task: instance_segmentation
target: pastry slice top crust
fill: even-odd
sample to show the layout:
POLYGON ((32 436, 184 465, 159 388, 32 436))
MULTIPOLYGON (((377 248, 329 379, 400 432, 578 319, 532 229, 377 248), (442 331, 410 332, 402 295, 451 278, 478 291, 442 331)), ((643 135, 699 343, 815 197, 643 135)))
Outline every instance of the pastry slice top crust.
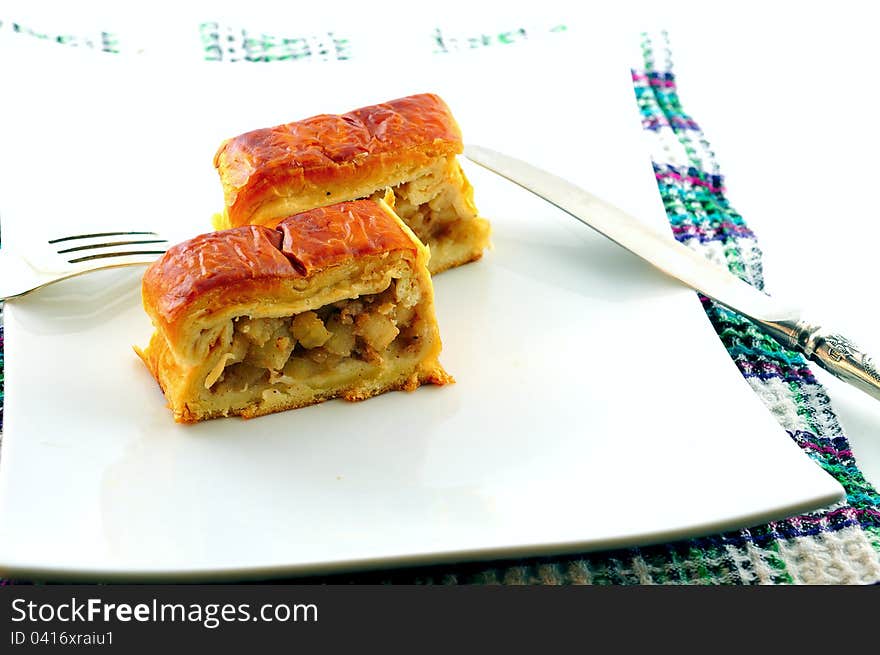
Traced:
POLYGON ((311 281, 322 272, 332 268, 345 269, 347 264, 369 260, 387 260, 392 253, 425 266, 429 256, 428 251, 384 201, 358 200, 316 209, 287 218, 274 229, 258 226, 245 226, 201 235, 172 247, 144 273, 142 287, 144 307, 156 326, 174 344, 194 323, 207 324, 211 317, 232 307, 258 303, 263 306, 309 297, 311 281))
POLYGON ((441 98, 433 94, 419 94, 357 109, 342 115, 321 115, 282 125, 252 131, 224 141, 213 158, 223 187, 229 225, 263 224, 272 225, 278 218, 260 213, 261 206, 280 196, 313 196, 319 190, 329 203, 335 198, 348 198, 368 195, 378 188, 399 184, 436 159, 462 152, 461 132, 448 107, 441 98))

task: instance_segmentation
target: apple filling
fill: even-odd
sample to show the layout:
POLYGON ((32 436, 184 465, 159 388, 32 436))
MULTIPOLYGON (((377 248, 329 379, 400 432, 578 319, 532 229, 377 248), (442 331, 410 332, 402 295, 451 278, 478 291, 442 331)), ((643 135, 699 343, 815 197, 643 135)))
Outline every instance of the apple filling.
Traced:
MULTIPOLYGON (((439 161, 420 176, 393 188, 395 199, 395 211, 411 228, 418 237, 425 243, 447 231, 450 225, 461 219, 472 219, 477 217, 477 212, 466 192, 469 186, 458 163, 454 157, 439 161)), ((374 197, 382 195, 379 191, 374 197)))
POLYGON ((430 327, 418 314, 419 290, 411 279, 394 279, 385 291, 333 303, 317 309, 286 317, 234 318, 231 342, 206 376, 203 387, 210 393, 229 397, 234 405, 294 387, 301 392, 304 386, 315 393, 356 383, 379 367, 386 369, 404 368, 419 357, 430 327))
MULTIPOLYGON (((395 211, 423 243, 429 246, 432 254, 428 268, 432 274, 479 257, 488 242, 489 230, 488 222, 480 218, 473 202, 472 188, 454 156, 439 161, 420 175, 409 181, 393 187, 395 211)), ((384 197, 384 189, 372 194, 371 198, 377 200, 384 197)))

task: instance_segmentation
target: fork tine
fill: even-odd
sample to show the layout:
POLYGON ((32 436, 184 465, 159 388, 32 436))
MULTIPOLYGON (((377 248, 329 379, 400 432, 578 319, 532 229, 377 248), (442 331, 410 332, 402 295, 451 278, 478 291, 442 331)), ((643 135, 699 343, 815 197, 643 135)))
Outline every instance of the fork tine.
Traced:
POLYGON ((80 239, 92 238, 108 236, 144 235, 160 236, 156 232, 148 231, 127 231, 123 232, 110 232, 87 234, 82 235, 66 236, 61 238, 49 240, 48 243, 51 244, 80 239))
POLYGON ((165 253, 165 250, 155 250, 151 251, 130 251, 107 253, 89 255, 68 260, 70 264, 99 259, 118 257, 141 255, 160 255, 165 253))
POLYGON ((61 249, 57 251, 60 254, 84 250, 118 246, 129 245, 136 245, 158 243, 167 243, 167 239, 152 239, 150 240, 133 240, 112 242, 79 246, 69 248, 61 249))
POLYGON ((152 256, 164 254, 165 249, 141 250, 107 251, 110 249, 125 246, 168 243, 167 239, 162 238, 158 233, 151 231, 118 231, 67 236, 47 241, 52 245, 59 244, 70 245, 70 247, 57 249, 56 253, 64 258, 68 264, 75 264, 97 260, 136 256, 152 256), (134 236, 157 237, 157 238, 132 239, 113 241, 88 242, 88 240, 95 240, 114 236, 134 236), (89 250, 100 250, 104 251, 68 259, 69 253, 89 250), (86 242, 81 245, 74 245, 77 241, 86 242))

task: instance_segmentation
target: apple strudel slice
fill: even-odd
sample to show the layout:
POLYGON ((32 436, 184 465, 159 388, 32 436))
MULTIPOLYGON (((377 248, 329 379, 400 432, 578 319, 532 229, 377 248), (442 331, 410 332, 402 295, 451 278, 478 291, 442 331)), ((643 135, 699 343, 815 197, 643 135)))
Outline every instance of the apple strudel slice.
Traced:
POLYGON ((219 229, 250 224, 272 226, 287 216, 321 206, 366 197, 381 198, 387 186, 394 190, 396 212, 431 250, 429 270, 436 273, 480 258, 489 241, 490 229, 488 221, 480 217, 474 203, 473 190, 456 157, 463 149, 460 129, 444 100, 433 94, 419 94, 357 109, 342 115, 321 115, 282 125, 248 132, 224 141, 213 158, 224 190, 225 211, 215 216, 215 227, 219 229))
POLYGON ((429 253, 385 201, 367 199, 314 209, 283 220, 275 227, 243 226, 199 236, 173 247, 146 271, 142 285, 143 304, 156 329, 146 349, 136 350, 163 390, 176 422, 192 422, 234 414, 247 418, 309 405, 333 398, 360 400, 391 390, 413 390, 425 383, 442 385, 453 381, 438 362, 441 342, 434 311, 433 287, 427 267, 429 253))

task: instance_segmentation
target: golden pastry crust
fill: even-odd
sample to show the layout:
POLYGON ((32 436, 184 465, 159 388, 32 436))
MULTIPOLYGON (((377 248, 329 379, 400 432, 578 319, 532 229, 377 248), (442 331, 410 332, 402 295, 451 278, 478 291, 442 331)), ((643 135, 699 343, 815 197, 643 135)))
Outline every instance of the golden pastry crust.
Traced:
MULTIPOLYGON (((326 187, 327 203, 350 199, 344 190, 359 187, 366 181, 400 177, 403 171, 427 165, 436 158, 463 152, 460 129, 444 101, 435 94, 420 94, 362 108, 340 115, 320 115, 299 121, 248 132, 223 142, 214 157, 214 164, 221 178, 230 226, 253 224, 272 225, 279 217, 262 215, 259 211, 268 194, 301 195, 317 187, 326 187)), ((367 184, 374 189, 401 182, 367 184)))
POLYGON ((273 229, 260 226, 246 226, 204 234, 172 247, 144 273, 142 288, 143 299, 148 312, 167 332, 193 304, 212 292, 220 296, 214 301, 223 305, 229 298, 248 293, 277 294, 280 282, 306 278, 321 270, 356 258, 387 253, 397 250, 410 252, 414 258, 424 250, 404 229, 374 202, 367 200, 342 203, 309 211, 286 219, 273 229))
POLYGON ((222 229, 250 224, 271 227, 292 214, 343 201, 369 197, 380 198, 386 188, 393 188, 400 216, 433 252, 429 269, 434 273, 480 258, 489 241, 489 222, 480 217, 473 200, 473 190, 455 156, 462 151, 461 132, 447 105, 435 94, 419 94, 359 109, 340 115, 322 115, 278 126, 252 131, 223 142, 214 159, 224 191, 225 211, 215 216, 215 228, 222 229))
POLYGON ((286 219, 274 229, 258 226, 245 226, 199 236, 173 247, 144 273, 142 288, 144 306, 156 329, 146 350, 136 350, 163 390, 177 422, 187 422, 234 414, 249 417, 311 404, 337 396, 357 401, 392 389, 413 389, 423 383, 444 384, 452 381, 438 361, 441 344, 433 307, 433 290, 427 269, 428 251, 384 201, 360 200, 312 210, 286 219), (234 377, 232 365, 239 365, 240 389, 217 390, 234 377), (328 342, 335 334, 329 328, 339 331, 339 338, 352 340, 347 347, 328 342), (347 374, 340 376, 331 364, 333 360, 345 360, 347 374), (341 325, 340 313, 349 312, 348 328, 341 325), (275 331, 263 338, 253 336, 259 331, 275 331), (299 315, 307 315, 302 324, 296 322, 299 315), (383 361, 382 348, 391 349, 383 361))

